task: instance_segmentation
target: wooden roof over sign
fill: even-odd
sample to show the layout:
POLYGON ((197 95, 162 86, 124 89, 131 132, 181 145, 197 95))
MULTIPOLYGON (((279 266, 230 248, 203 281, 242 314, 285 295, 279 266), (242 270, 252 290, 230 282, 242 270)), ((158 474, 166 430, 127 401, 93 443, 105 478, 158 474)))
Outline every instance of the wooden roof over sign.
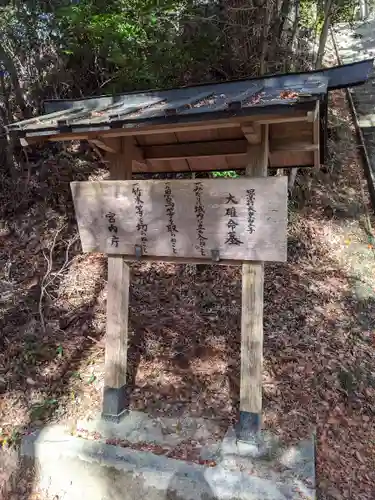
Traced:
POLYGON ((139 160, 132 169, 139 172, 193 171, 245 168, 248 143, 257 143, 257 126, 262 123, 269 123, 270 167, 312 166, 317 163, 319 156, 319 104, 325 97, 328 91, 337 88, 358 85, 366 81, 373 66, 373 59, 313 72, 277 75, 254 79, 241 80, 174 89, 129 93, 113 96, 102 96, 76 100, 54 100, 45 102, 46 115, 8 125, 8 133, 21 138, 23 143, 77 139, 88 140, 107 151, 112 149, 108 144, 108 138, 132 135, 139 152, 139 160))

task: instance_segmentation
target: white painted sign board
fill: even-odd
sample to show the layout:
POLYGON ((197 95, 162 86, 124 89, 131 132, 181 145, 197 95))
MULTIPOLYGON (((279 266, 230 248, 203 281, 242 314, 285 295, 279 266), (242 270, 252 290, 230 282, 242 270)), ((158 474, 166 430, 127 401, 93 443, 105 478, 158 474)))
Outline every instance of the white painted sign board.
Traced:
POLYGON ((142 256, 168 258, 172 260, 194 258, 211 260, 213 251, 218 251, 221 260, 255 261, 286 261, 287 233, 287 177, 259 178, 175 180, 143 180, 84 182, 72 182, 71 186, 83 251, 88 252, 98 251, 109 254, 119 254, 136 258, 136 247, 142 256))

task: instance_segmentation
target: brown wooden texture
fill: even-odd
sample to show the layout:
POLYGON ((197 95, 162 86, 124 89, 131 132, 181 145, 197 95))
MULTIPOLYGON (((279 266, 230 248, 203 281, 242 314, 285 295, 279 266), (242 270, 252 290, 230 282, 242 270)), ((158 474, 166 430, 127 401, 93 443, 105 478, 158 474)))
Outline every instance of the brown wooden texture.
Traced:
POLYGON ((278 123, 274 123, 269 125, 269 138, 270 142, 284 140, 285 143, 290 142, 298 142, 302 141, 307 142, 313 144, 313 125, 311 122, 303 121, 304 122, 278 123))
MULTIPOLYGON (((308 120, 311 117, 306 112, 298 110, 292 110, 290 114, 276 115, 258 115, 246 116, 218 119, 211 119, 204 122, 200 121, 188 123, 177 123, 165 125, 145 124, 140 123, 138 128, 132 127, 128 128, 110 129, 98 132, 93 130, 87 131, 57 134, 48 136, 48 140, 53 141, 59 141, 81 139, 88 139, 99 136, 104 137, 115 137, 147 135, 151 135, 163 133, 174 133, 186 131, 193 131, 220 128, 238 127, 240 125, 252 123, 265 123, 270 124, 275 123, 282 124, 295 122, 300 123, 308 120)), ((27 137, 33 137, 36 135, 30 132, 27 137)), ((45 140, 47 137, 41 137, 40 140, 45 140)))
MULTIPOLYGON (((189 171, 190 169, 188 163, 185 159, 177 159, 173 161, 161 159, 157 160, 151 159, 147 161, 148 165, 147 170, 143 170, 143 172, 151 171, 156 172, 174 172, 189 171)), ((176 134, 173 132, 166 133, 149 135, 140 135, 135 137, 136 141, 140 146, 141 148, 149 146, 155 146, 169 144, 175 144, 178 142, 176 134)))
POLYGON ((120 388, 126 384, 127 356, 128 326, 128 315, 130 272, 129 265, 125 262, 121 256, 108 256, 108 280, 107 303, 107 322, 105 352, 105 387, 120 388))
MULTIPOLYGON (((111 388, 122 388, 126 383, 127 357, 128 327, 128 310, 129 296, 130 274, 129 265, 125 262, 121 256, 108 256, 107 324, 106 330, 105 365, 105 386, 111 388)), ((110 171, 111 179, 131 179, 132 175, 132 153, 134 146, 132 137, 117 139, 118 143, 115 147, 118 152, 115 154, 109 154, 108 158, 110 162, 110 171)), ((113 181, 103 181, 106 182, 110 183, 113 181)))
POLYGON ((270 146, 270 151, 275 152, 282 152, 287 151, 291 152, 304 151, 315 151, 320 148, 318 145, 307 142, 287 142, 283 140, 273 140, 270 146))
POLYGON ((320 128, 319 111, 319 107, 317 104, 316 111, 316 118, 314 122, 313 123, 313 140, 314 144, 316 147, 314 151, 314 166, 317 170, 320 166, 320 128))
POLYGON ((98 251, 135 257, 135 245, 141 245, 143 255, 158 257, 211 258, 211 250, 219 250, 221 258, 233 260, 257 260, 286 261, 287 179, 269 178, 265 179, 229 179, 154 181, 135 181, 73 182, 71 186, 83 249, 85 252, 98 251))
MULTIPOLYGON (((241 323, 241 370, 240 393, 240 411, 261 414, 262 408, 262 374, 263 352, 263 304, 264 270, 263 262, 242 264, 242 300, 241 323)), ((248 176, 257 177, 267 177, 268 153, 269 146, 268 141, 268 125, 263 125, 261 133, 261 142, 256 148, 256 154, 253 147, 249 147, 249 160, 248 167, 246 172, 248 176)), ((277 180, 287 180, 283 177, 276 177, 277 180)), ((269 179, 262 179, 268 182, 269 179)))
POLYGON ((226 141, 222 140, 210 141, 191 142, 182 144, 169 144, 161 146, 144 146, 143 149, 145 159, 154 160, 169 160, 190 158, 193 157, 200 158, 208 156, 216 156, 244 154, 247 149, 247 140, 239 139, 237 140, 230 140, 226 141))
MULTIPOLYGON (((228 120, 210 120, 205 122, 158 125, 151 126, 142 124, 139 128, 109 130, 101 131, 100 134, 91 131, 43 137, 43 140, 54 140, 59 141, 76 139, 88 139, 92 145, 108 152, 116 152, 112 142, 122 137, 132 140, 133 172, 140 173, 207 171, 235 169, 245 169, 247 165, 247 155, 242 146, 246 141, 255 145, 260 141, 260 128, 262 124, 269 124, 270 145, 269 167, 274 168, 308 166, 316 164, 319 157, 319 123, 317 109, 308 113, 297 111, 284 116, 277 115, 244 117, 233 117, 228 120)), ((27 137, 26 141, 34 141, 32 137, 27 137)))
POLYGON ((269 153, 270 166, 277 166, 280 168, 294 168, 296 165, 302 167, 312 167, 314 159, 313 158, 313 152, 309 151, 274 151, 269 153))
MULTIPOLYGON (((194 142, 198 141, 203 142, 219 141, 221 138, 226 140, 235 138, 238 139, 243 139, 241 129, 238 127, 222 128, 211 128, 204 130, 195 130, 190 131, 176 132, 177 138, 180 144, 188 142, 194 142)), ((226 161, 226 156, 222 155, 223 156, 206 156, 202 162, 202 158, 196 157, 189 157, 187 160, 189 167, 192 172, 202 170, 202 165, 208 170, 228 170, 228 165, 226 161)))

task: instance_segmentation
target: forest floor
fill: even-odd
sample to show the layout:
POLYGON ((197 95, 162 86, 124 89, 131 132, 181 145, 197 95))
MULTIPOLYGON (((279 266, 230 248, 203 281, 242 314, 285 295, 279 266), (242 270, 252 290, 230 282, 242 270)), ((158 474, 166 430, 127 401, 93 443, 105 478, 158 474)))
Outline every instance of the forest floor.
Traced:
MULTIPOLYGON (((344 91, 331 92, 330 115, 331 138, 329 142, 330 159, 326 169, 300 172, 289 210, 288 262, 265 265, 264 358, 264 425, 289 443, 310 436, 314 427, 317 433, 317 471, 319 499, 371 500, 375 496, 375 250, 369 228, 374 224, 353 125, 344 91)), ((78 154, 73 146, 67 151, 53 155, 49 150, 22 172, 17 184, 3 177, 0 204, 0 440, 4 448, 16 446, 23 434, 54 421, 70 423, 99 411, 102 399, 106 292, 106 257, 101 254, 81 254, 69 184, 71 180, 97 179, 106 175, 106 168, 99 162, 78 154)), ((240 267, 207 266, 203 271, 193 266, 161 263, 132 264, 128 369, 131 408, 153 415, 177 416, 184 415, 214 418, 226 427, 236 418, 239 398, 241 280, 240 267)), ((31 488, 32 477, 18 475, 17 487, 11 499, 41 498, 31 488)), ((11 471, 0 466, 0 485, 11 471)))

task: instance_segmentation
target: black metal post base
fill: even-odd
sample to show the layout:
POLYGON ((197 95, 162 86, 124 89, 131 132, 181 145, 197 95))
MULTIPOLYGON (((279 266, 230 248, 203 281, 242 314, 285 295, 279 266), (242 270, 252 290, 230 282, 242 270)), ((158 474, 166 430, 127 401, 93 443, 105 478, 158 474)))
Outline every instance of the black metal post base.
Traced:
POLYGON ((125 385, 119 388, 104 387, 103 397, 102 416, 103 419, 117 423, 119 423, 128 411, 128 397, 126 387, 125 385))
POLYGON ((238 440, 245 441, 253 441, 254 439, 259 433, 261 429, 261 414, 253 413, 244 411, 240 411, 239 421, 236 427, 236 435, 238 440))

